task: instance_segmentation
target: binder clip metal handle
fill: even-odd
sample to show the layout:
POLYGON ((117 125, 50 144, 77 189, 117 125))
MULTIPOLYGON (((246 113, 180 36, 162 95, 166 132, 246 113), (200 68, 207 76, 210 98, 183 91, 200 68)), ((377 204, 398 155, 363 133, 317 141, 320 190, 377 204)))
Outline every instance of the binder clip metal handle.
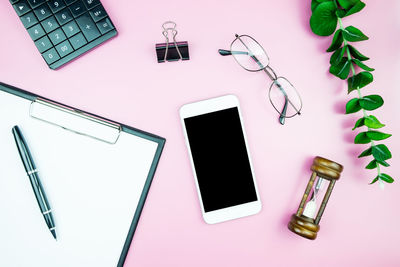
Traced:
POLYGON ((162 24, 163 31, 162 33, 165 38, 166 42, 164 43, 160 43, 156 44, 156 50, 158 63, 168 61, 189 60, 188 44, 186 41, 180 42, 176 42, 176 35, 179 33, 176 29, 176 23, 172 21, 168 21, 162 24), (173 36, 172 37, 173 42, 171 44, 169 36, 173 36))

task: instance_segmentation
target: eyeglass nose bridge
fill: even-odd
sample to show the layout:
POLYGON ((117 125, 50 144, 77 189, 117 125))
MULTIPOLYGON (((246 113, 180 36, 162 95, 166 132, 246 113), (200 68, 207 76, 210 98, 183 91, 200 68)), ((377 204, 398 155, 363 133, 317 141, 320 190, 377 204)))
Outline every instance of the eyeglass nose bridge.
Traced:
POLYGON ((268 65, 262 69, 269 77, 272 81, 276 81, 278 78, 278 77, 274 70, 268 65))

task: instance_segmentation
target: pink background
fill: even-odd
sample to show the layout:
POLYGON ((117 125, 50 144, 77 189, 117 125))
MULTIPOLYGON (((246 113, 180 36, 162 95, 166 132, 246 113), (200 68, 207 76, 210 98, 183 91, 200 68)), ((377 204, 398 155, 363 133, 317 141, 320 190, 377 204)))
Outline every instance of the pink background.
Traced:
POLYGON ((383 170, 397 180, 382 191, 378 185, 368 185, 377 172, 363 169, 370 159, 357 159, 357 155, 368 146, 351 144, 355 134, 351 129, 360 114, 343 116, 345 102, 356 95, 347 96, 345 83, 328 73, 329 54, 325 53, 331 38, 316 37, 309 30, 310 0, 185 1, 181 0, 157 1, 102 1, 119 32, 119 36, 57 71, 49 70, 7 0, 0 2, 0 80, 41 95, 165 137, 167 142, 132 244, 125 266, 396 266, 400 265, 400 232, 399 228, 400 172, 400 119, 399 112, 400 98, 399 81, 400 55, 398 51, 400 36, 400 5, 397 0, 365 1, 368 5, 362 12, 344 20, 344 25, 354 25, 370 36, 370 40, 355 44, 358 49, 371 58, 367 64, 375 68, 373 84, 363 89, 363 94, 382 94, 386 104, 374 113, 387 126, 381 129, 394 135, 383 143, 391 149, 394 158, 389 161, 392 166, 383 170), (236 94, 240 100, 252 158, 263 206, 262 212, 254 216, 214 225, 207 225, 202 219, 194 181, 179 119, 178 109, 184 104, 225 94, 236 94), (232 58, 218 56, 217 49, 228 48, 235 34, 250 34, 264 46, 277 73, 286 77, 295 85, 302 96, 304 105, 302 116, 288 120, 284 127, 277 122, 278 116, 266 97, 269 81, 265 74, 245 72, 232 58), (327 157, 344 165, 344 171, 336 186, 321 222, 321 228, 316 241, 306 240, 288 231, 286 226, 291 214, 296 211, 310 174, 309 167, 315 155, 327 157), (165 20, 175 20, 178 25, 178 40, 189 42, 191 61, 157 64, 154 47, 155 43, 162 42, 161 25, 165 20))

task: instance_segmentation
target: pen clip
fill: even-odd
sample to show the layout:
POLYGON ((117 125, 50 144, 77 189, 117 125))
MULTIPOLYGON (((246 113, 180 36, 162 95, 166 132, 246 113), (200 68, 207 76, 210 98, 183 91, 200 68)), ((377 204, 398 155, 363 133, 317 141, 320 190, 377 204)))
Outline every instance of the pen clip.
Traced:
POLYGON ((31 117, 50 124, 61 127, 66 130, 98 140, 111 144, 115 144, 118 140, 122 129, 121 125, 118 124, 99 117, 61 104, 37 97, 34 101, 31 102, 29 113, 31 117))

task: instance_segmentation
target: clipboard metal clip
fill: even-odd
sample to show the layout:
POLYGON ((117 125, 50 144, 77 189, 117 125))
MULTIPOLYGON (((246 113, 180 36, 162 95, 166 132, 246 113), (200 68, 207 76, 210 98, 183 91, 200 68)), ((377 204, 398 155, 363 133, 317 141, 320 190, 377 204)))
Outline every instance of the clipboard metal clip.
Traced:
POLYGON ((118 140, 122 129, 121 125, 94 115, 54 102, 39 97, 31 102, 29 113, 31 117, 62 128, 69 131, 111 144, 115 144, 118 140))

